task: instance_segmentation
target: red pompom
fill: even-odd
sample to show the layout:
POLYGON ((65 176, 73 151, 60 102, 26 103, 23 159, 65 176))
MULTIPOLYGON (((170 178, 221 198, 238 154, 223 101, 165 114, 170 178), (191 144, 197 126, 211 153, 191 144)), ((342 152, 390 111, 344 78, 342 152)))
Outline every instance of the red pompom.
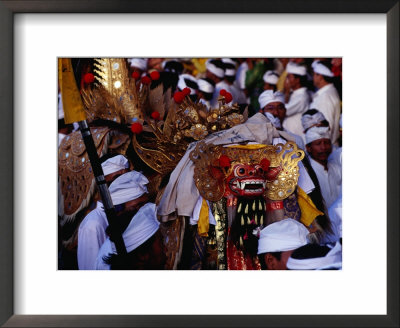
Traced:
POLYGON ((151 79, 154 80, 158 80, 160 77, 160 73, 157 71, 152 71, 150 74, 151 79))
POLYGON ((151 79, 147 76, 143 76, 145 77, 142 77, 141 81, 144 85, 145 83, 146 85, 151 83, 151 79))
POLYGON ((139 134, 143 131, 143 127, 140 123, 136 122, 131 125, 131 131, 135 134, 139 134))
POLYGON ((186 87, 182 90, 182 92, 185 96, 190 95, 191 91, 190 88, 186 87))
POLYGON ((225 89, 221 89, 223 90, 220 90, 220 94, 221 96, 225 96, 227 92, 225 89))
POLYGON ((151 113, 151 117, 155 120, 159 120, 160 118, 160 113, 156 111, 154 111, 151 113))
POLYGON ((263 158, 260 163, 260 164, 262 168, 265 172, 269 169, 270 163, 270 162, 267 158, 263 158))
POLYGON ((135 71, 133 72, 132 73, 132 78, 136 80, 140 78, 140 76, 139 72, 135 71))
POLYGON ((223 97, 225 97, 225 101, 226 103, 230 103, 231 102, 233 98, 231 94, 232 93, 226 92, 225 96, 223 97))
POLYGON ((230 159, 229 157, 225 155, 221 155, 219 158, 219 166, 224 168, 229 167, 230 167, 231 163, 230 159))
POLYGON ((175 92, 174 96, 173 97, 175 101, 175 102, 179 104, 183 102, 185 95, 181 92, 175 92))
POLYGON ((86 73, 83 78, 85 83, 88 84, 93 83, 94 81, 94 75, 91 73, 86 73))

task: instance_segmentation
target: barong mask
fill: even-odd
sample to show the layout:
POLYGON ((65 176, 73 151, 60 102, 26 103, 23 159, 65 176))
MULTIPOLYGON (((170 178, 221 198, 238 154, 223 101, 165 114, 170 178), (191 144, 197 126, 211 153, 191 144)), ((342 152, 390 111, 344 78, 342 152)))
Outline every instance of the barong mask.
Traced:
POLYGON ((262 195, 266 198, 273 200, 283 200, 294 192, 299 175, 298 163, 304 156, 304 151, 297 149, 295 143, 290 142, 286 144, 270 145, 239 145, 223 147, 199 142, 190 155, 191 160, 195 163, 194 174, 195 183, 202 197, 210 201, 217 201, 224 197, 230 198, 231 196, 238 197, 254 198, 262 195))

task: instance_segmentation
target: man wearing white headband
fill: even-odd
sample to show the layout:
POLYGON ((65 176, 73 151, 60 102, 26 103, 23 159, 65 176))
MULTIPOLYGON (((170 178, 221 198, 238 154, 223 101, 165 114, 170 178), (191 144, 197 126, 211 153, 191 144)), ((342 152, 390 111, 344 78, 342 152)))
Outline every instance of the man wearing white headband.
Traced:
MULTIPOLYGON (((214 91, 212 100, 210 101, 212 109, 218 107, 218 102, 219 92, 224 88, 220 86, 222 85, 220 84, 225 85, 224 81, 225 71, 225 67, 224 69, 225 64, 220 60, 215 59, 211 59, 206 62, 206 78, 208 78, 214 81, 215 85, 215 89, 214 91)), ((227 89, 226 89, 229 93, 231 91, 227 89)))
POLYGON ((159 229, 160 224, 156 215, 156 205, 153 203, 148 203, 140 208, 134 216, 126 217, 126 219, 121 221, 120 227, 123 232, 122 236, 128 254, 125 256, 117 255, 115 244, 108 238, 101 247, 97 256, 96 265, 96 270, 136 270, 163 269, 166 261, 165 251, 161 233, 159 229))
POLYGON ((197 99, 197 95, 198 85, 196 78, 189 74, 181 74, 179 77, 177 86, 180 90, 181 91, 186 87, 190 89, 190 98, 194 101, 198 100, 197 99))
POLYGON ((330 138, 333 144, 336 143, 339 136, 339 125, 341 105, 340 104, 340 98, 338 93, 332 82, 333 74, 331 70, 325 65, 319 61, 313 63, 313 80, 314 86, 319 90, 314 95, 309 108, 315 108, 322 112, 329 123, 331 129, 330 134, 330 138))
POLYGON ((258 255, 262 269, 273 270, 286 270, 286 264, 290 256, 294 250, 308 243, 307 235, 309 234, 308 229, 301 223, 295 220, 288 218, 271 224, 264 228, 260 233, 260 237, 258 243, 258 255))
MULTIPOLYGON (((78 267, 82 270, 94 270, 99 249, 106 239, 107 235, 106 230, 108 226, 108 222, 102 202, 98 202, 97 207, 87 215, 80 225, 78 233, 78 267)), ((118 216, 118 220, 125 215, 129 215, 138 210, 142 205, 148 201, 147 190, 146 186, 148 183, 147 177, 136 171, 132 171, 124 174, 115 179, 111 184, 109 188, 110 194, 118 216)))
POLYGON ((293 137, 297 145, 302 149, 304 149, 304 143, 301 137, 282 127, 284 121, 286 116, 286 111, 284 95, 280 91, 274 92, 271 90, 267 90, 262 92, 258 99, 260 106, 260 112, 264 113, 264 114, 278 130, 283 130, 293 137))
POLYGON ((342 246, 340 242, 336 242, 336 244, 323 246, 314 244, 309 244, 301 247, 295 250, 291 255, 287 262, 287 268, 290 270, 342 270, 342 246))
POLYGON ((138 72, 140 76, 147 71, 148 63, 148 59, 146 58, 131 58, 127 60, 130 66, 130 73, 136 71, 138 72))
POLYGON ((272 90, 275 92, 277 88, 277 83, 279 79, 279 75, 277 72, 270 70, 268 70, 263 76, 264 86, 264 90, 272 90))
POLYGON ((198 79, 197 83, 198 85, 197 96, 200 102, 207 106, 208 109, 212 108, 210 102, 212 98, 215 88, 215 84, 211 79, 205 78, 203 79, 198 79))
POLYGON ((310 158, 310 162, 317 176, 321 188, 321 192, 324 199, 326 207, 329 208, 341 193, 342 177, 341 167, 332 161, 328 160, 329 156, 332 152, 332 144, 330 138, 329 126, 313 126, 307 130, 305 137, 306 137, 306 148, 310 158))
POLYGON ((286 118, 283 123, 283 127, 287 130, 305 139, 301 122, 301 115, 308 109, 310 101, 306 86, 307 80, 307 71, 305 66, 298 65, 292 62, 289 62, 286 68, 287 74, 286 82, 287 88, 285 89, 286 111, 286 118))
POLYGON ((236 70, 235 65, 229 62, 224 62, 224 81, 219 82, 215 87, 219 89, 220 90, 224 89, 232 94, 232 102, 235 103, 242 104, 246 104, 247 102, 246 97, 243 91, 234 84, 236 76, 236 70))

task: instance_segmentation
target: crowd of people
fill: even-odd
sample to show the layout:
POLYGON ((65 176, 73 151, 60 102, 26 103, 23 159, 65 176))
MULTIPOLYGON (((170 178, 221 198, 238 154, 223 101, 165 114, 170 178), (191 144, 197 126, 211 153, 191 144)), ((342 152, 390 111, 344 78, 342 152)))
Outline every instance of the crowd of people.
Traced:
MULTIPOLYGON (((255 137, 246 139, 247 150, 268 142, 259 142, 268 139, 270 146, 292 142, 305 155, 297 164, 299 175, 294 194, 294 206, 290 195, 280 202, 266 199, 266 207, 259 207, 268 219, 254 223, 251 217, 247 226, 252 230, 243 230, 247 223, 238 223, 239 231, 236 244, 235 221, 240 221, 241 205, 255 204, 256 196, 240 195, 247 199, 241 202, 240 197, 233 198, 225 192, 226 220, 224 249, 216 251, 215 242, 219 237, 221 214, 218 203, 205 198, 196 191, 190 213, 179 214, 178 196, 172 199, 174 193, 185 193, 185 189, 178 186, 186 171, 180 168, 188 158, 183 158, 175 170, 163 177, 163 183, 155 195, 148 186, 154 175, 142 167, 143 163, 136 162, 138 156, 129 153, 105 155, 100 158, 104 175, 115 210, 118 224, 126 249, 126 254, 118 254, 110 231, 106 211, 100 198, 96 199, 75 222, 74 229, 60 224, 59 269, 99 270, 120 269, 205 269, 340 270, 342 266, 342 121, 341 98, 342 70, 340 58, 213 58, 209 59, 129 58, 126 63, 130 78, 138 84, 150 84, 151 90, 162 84, 164 94, 171 89, 171 96, 177 103, 177 93, 183 93, 193 104, 202 104, 209 113, 221 105, 221 96, 225 105, 237 106, 239 113, 248 119, 239 125, 248 128, 255 137), (162 232, 163 218, 171 214, 167 206, 172 206, 178 216, 184 216, 185 225, 180 236, 180 247, 175 265, 167 268, 167 241, 162 232), (213 246, 215 253, 222 251, 226 265, 222 266, 211 262, 213 246), (62 245, 63 231, 70 230, 71 243, 68 248, 62 245), (240 265, 233 265, 230 258, 243 261, 240 265), (255 238, 254 254, 248 245, 255 238), (252 128, 268 126, 265 131, 252 128), (230 205, 230 199, 237 203, 230 205)), ((96 88, 96 67, 92 59, 73 59, 78 89, 85 90, 96 88)), ((273 182, 276 176, 264 159, 259 166, 247 167, 243 174, 273 182)), ((59 94, 59 144, 78 129, 76 125, 64 124, 63 103, 59 94)), ((224 168, 226 157, 220 156, 218 166, 224 168)), ((195 188, 194 181, 184 180, 189 184, 195 188)), ((212 176, 218 179, 218 174, 213 171, 212 176)), ((216 133, 214 138, 225 138, 216 133)), ((259 212, 253 208, 256 219, 259 212)), ((188 151, 193 151, 194 146, 189 146, 188 151)), ((58 222, 64 222, 61 214, 58 222)))

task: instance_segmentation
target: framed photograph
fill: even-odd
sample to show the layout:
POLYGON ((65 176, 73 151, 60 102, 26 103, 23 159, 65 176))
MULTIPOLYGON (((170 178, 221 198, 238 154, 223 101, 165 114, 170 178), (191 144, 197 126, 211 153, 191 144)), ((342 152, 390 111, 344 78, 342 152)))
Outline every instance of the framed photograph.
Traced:
POLYGON ((0 291, 0 323, 5 326, 166 326, 298 326, 394 326, 399 325, 398 260, 398 128, 398 85, 399 1, 307 2, 292 1, 211 3, 153 2, 95 1, 89 4, 66 1, 0 1, 1 53, 4 74, 0 74, 2 119, 1 139, 3 155, 0 160, 2 182, 1 197, 3 212, 0 222, 0 291), (142 272, 90 272, 57 270, 57 158, 56 115, 50 114, 57 102, 57 57, 95 57, 246 57, 343 57, 343 119, 345 144, 343 185, 346 246, 342 271, 313 273, 307 271, 270 273, 190 271, 142 272))

